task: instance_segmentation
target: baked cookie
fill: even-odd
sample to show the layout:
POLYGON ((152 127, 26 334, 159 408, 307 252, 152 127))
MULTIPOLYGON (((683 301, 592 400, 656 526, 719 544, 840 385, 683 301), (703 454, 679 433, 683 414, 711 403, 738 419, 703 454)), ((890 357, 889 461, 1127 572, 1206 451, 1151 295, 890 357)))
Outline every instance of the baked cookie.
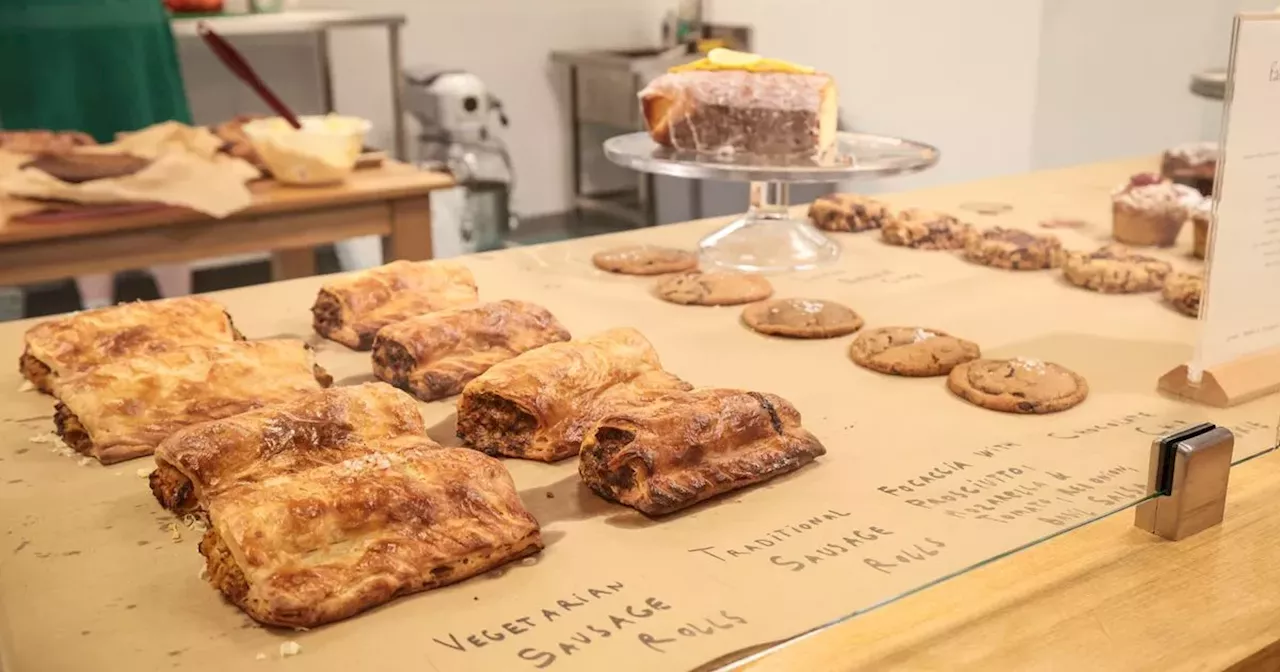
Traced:
POLYGON ((1063 254, 1063 277, 1072 284, 1101 293, 1133 293, 1155 291, 1162 287, 1165 279, 1172 269, 1169 263, 1150 257, 1132 253, 1125 245, 1106 245, 1094 252, 1070 251, 1063 254))
POLYGON ((945 375, 958 365, 980 357, 980 347, 976 344, 950 335, 939 330, 916 327, 882 327, 861 332, 854 340, 849 351, 851 359, 858 365, 881 373, 904 376, 923 377, 945 375))
POLYGON ((764 300, 771 296, 773 289, 768 280, 761 275, 731 271, 694 271, 670 276, 659 280, 655 287, 655 292, 659 298, 676 304, 713 306, 724 305, 737 305, 764 300))
POLYGON ((947 214, 921 209, 907 209, 895 215, 885 222, 882 231, 882 239, 889 244, 928 250, 951 250, 964 248, 967 240, 973 233, 973 227, 947 214))
POLYGON ((742 313, 742 319, 751 329, 764 334, 796 338, 830 338, 850 334, 862 327, 865 321, 849 307, 830 301, 792 298, 766 301, 747 306, 742 313))
POLYGON ((1036 235, 1020 230, 994 227, 981 233, 971 236, 965 246, 964 257, 976 263, 1008 270, 1038 270, 1056 267, 1060 262, 1061 242, 1053 235, 1036 235))
POLYGON ((696 254, 686 250, 646 245, 634 245, 608 249, 595 253, 591 260, 596 267, 609 272, 633 275, 654 275, 687 271, 697 268, 698 259, 696 254))
POLYGON ((819 197, 811 204, 808 214, 814 225, 819 229, 836 232, 858 232, 880 228, 889 216, 889 210, 884 204, 870 198, 854 194, 831 194, 819 197))
POLYGON ((1059 365, 1032 359, 1016 358, 1005 360, 979 359, 957 365, 950 373, 947 386, 953 393, 971 403, 990 410, 1012 413, 1041 414, 1063 411, 1080 403, 1088 396, 1088 385, 1083 377, 1059 365))
POLYGON ((1166 278, 1162 292, 1163 298, 1173 306, 1178 311, 1193 317, 1198 317, 1202 298, 1204 282, 1202 274, 1197 273, 1173 272, 1166 278))

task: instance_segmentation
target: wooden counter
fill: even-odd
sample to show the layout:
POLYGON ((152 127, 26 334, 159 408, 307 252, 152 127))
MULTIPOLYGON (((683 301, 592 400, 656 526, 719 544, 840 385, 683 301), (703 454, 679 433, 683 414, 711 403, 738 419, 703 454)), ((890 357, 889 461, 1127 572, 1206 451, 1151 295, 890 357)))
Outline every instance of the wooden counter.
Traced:
MULTIPOLYGON (((1155 393, 1156 377, 1189 357, 1197 324, 1150 295, 1105 296, 1066 285, 1055 271, 1009 272, 973 265, 952 254, 887 247, 875 233, 833 235, 844 254, 832 267, 771 277, 777 296, 834 299, 854 307, 871 327, 900 324, 938 328, 972 339, 991 357, 1031 356, 1067 365, 1090 381, 1091 397, 1078 407, 1052 416, 1021 416, 988 412, 953 397, 941 379, 907 379, 877 375, 848 361, 849 337, 811 342, 763 337, 740 326, 740 309, 677 306, 652 297, 652 279, 609 275, 590 266, 593 251, 635 241, 689 247, 719 223, 706 221, 465 257, 485 300, 520 298, 546 305, 577 337, 620 326, 635 326, 653 342, 666 368, 697 385, 774 392, 793 403, 829 452, 810 467, 656 520, 601 500, 581 484, 574 459, 551 465, 506 459, 525 506, 541 522, 547 547, 540 555, 464 583, 405 598, 340 623, 300 633, 257 627, 201 580, 196 534, 159 508, 146 488, 147 459, 105 467, 51 450, 50 398, 22 391, 16 370, 0 369, 0 664, 6 670, 221 670, 253 667, 260 658, 306 672, 370 669, 618 671, 691 668, 810 630, 956 573, 970 572, 754 663, 775 668, 923 667, 1135 669, 1159 647, 1145 638, 1180 634, 1179 664, 1243 659, 1272 640, 1273 588, 1234 581, 1247 561, 1276 564, 1260 550, 1263 537, 1225 549, 1212 541, 1263 526, 1260 518, 1237 517, 1280 488, 1248 490, 1248 474, 1266 471, 1270 455, 1241 467, 1225 525, 1180 544, 1161 543, 1129 528, 1128 512, 972 572, 974 566, 1132 503, 1143 495, 1151 438, 1183 425, 1209 420, 1237 431, 1237 459, 1275 447, 1280 395, 1225 410, 1200 407, 1155 393), (1203 637, 1186 633, 1197 612, 1225 613, 1234 599, 1249 622, 1221 619, 1203 637), (1140 610, 1167 583, 1182 616, 1140 610), (977 490, 986 514, 950 493, 962 486, 977 490), (280 661, 279 646, 293 639, 304 647, 301 656, 280 661), (1188 602, 1202 576, 1218 592, 1188 602)), ((1110 188, 1156 161, 1144 158, 885 196, 894 205, 946 209, 976 222, 1038 231, 1046 218, 1082 219, 1090 225, 1057 231, 1069 247, 1087 249, 1107 240, 1110 188), (1006 203, 1008 212, 986 217, 967 209, 974 203, 1006 203)), ((215 294, 248 337, 297 336, 315 344, 320 362, 342 385, 371 380, 369 357, 313 336, 308 309, 323 278, 305 278, 215 294)), ((419 405, 433 439, 455 446, 453 399, 419 405)), ((28 322, 0 325, 0 354, 18 355, 28 322)), ((1188 233, 1177 249, 1157 252, 1181 268, 1194 268, 1188 233)))
POLYGON ((251 207, 220 220, 186 209, 163 207, 144 211, 54 222, 0 221, 0 286, 39 282, 92 272, 112 272, 157 264, 268 250, 275 251, 277 280, 314 274, 313 246, 363 235, 386 235, 390 237, 390 259, 428 259, 431 255, 430 191, 455 185, 451 176, 419 170, 406 164, 386 162, 383 167, 357 171, 343 184, 330 187, 290 187, 268 179, 251 184, 254 199, 251 207))

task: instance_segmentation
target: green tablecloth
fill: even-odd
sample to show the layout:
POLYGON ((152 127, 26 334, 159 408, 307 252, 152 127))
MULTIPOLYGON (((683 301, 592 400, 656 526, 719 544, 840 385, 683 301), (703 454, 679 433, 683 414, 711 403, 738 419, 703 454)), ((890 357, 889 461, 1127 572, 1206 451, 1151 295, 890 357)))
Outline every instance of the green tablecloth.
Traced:
POLYGON ((190 124, 190 115, 168 19, 160 0, 0 0, 0 128, 19 129, 81 130, 104 142, 113 141, 116 132, 134 130, 170 119, 190 124))

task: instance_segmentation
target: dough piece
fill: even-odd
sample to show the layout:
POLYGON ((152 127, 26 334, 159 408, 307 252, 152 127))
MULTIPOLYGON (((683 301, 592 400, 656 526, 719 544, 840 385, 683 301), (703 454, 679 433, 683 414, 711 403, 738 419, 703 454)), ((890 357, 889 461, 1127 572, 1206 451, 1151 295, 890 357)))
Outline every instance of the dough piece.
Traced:
POLYGON ((364 456, 373 448, 392 445, 373 442, 405 436, 424 437, 427 430, 416 403, 410 396, 381 382, 345 387, 335 387, 304 394, 287 402, 180 429, 162 442, 155 451, 156 468, 148 479, 153 494, 162 506, 180 515, 203 509, 203 503, 224 490, 247 483, 258 483, 275 476, 364 456))
POLYGON ((957 365, 976 359, 981 355, 979 345, 953 336, 939 330, 916 327, 883 327, 864 331, 855 338, 850 348, 850 357, 857 364, 865 368, 882 373, 902 376, 921 377, 946 375, 957 365))
POLYGON ((459 394, 467 383, 497 363, 550 343, 570 340, 570 333, 543 307, 521 301, 505 300, 476 306, 443 310, 389 325, 378 332, 373 345, 373 371, 378 378, 410 393, 424 401, 432 401, 459 394))
POLYGON ((728 389, 702 389, 691 391, 670 391, 631 406, 618 406, 598 421, 583 440, 579 471, 584 483, 601 496, 653 516, 670 513, 706 499, 798 469, 826 452, 820 441, 802 427, 800 414, 785 400, 774 395, 728 389))
POLYGON ((422 437, 400 437, 391 447, 370 445, 367 455, 296 471, 280 470, 258 483, 242 484, 219 492, 207 502, 210 526, 199 546, 209 583, 258 622, 282 627, 311 628, 351 616, 404 595, 455 583, 538 551, 543 547, 538 523, 522 505, 511 476, 498 461, 471 450, 442 448, 422 437))
POLYGON ((230 342, 242 338, 222 305, 204 297, 184 297, 154 301, 130 303, 76 313, 64 317, 41 322, 26 331, 25 348, 19 363, 20 371, 39 391, 52 394, 59 378, 132 356, 154 354, 206 342, 230 342))
POLYGON ((637 394, 652 389, 689 389, 688 384, 661 369, 660 359, 650 343, 636 330, 625 328, 609 330, 585 339, 549 344, 495 365, 465 386, 457 405, 457 434, 466 445, 486 453, 549 462, 577 455, 585 432, 598 418, 600 397, 618 387, 634 388, 637 394))
POLYGON ((1202 298, 1204 280, 1200 273, 1173 272, 1166 278, 1162 293, 1164 299, 1178 311, 1192 317, 1198 317, 1202 298))
POLYGON ((1117 241, 1131 245, 1169 247, 1173 246, 1185 222, 1204 199, 1196 189, 1165 180, 1154 174, 1141 173, 1132 176, 1129 182, 1112 193, 1113 213, 1113 236, 1117 241))
POLYGON ((773 293, 773 287, 763 275, 730 271, 695 271, 663 278, 657 283, 655 290, 658 297, 669 302, 686 305, 701 305, 708 306, 745 304, 766 299, 773 293))
POLYGON ((696 269, 698 265, 697 255, 689 251, 664 247, 645 245, 635 245, 608 249, 595 253, 591 259, 596 267, 609 272, 632 275, 655 275, 680 272, 696 269))
POLYGON ((747 306, 742 313, 742 319, 752 329, 764 334, 796 338, 830 338, 850 334, 863 326, 864 321, 856 312, 841 304, 830 301, 792 298, 765 301, 747 306))
POLYGON ((1133 253, 1126 246, 1113 244, 1103 247, 1092 253, 1077 251, 1066 252, 1062 266, 1065 279, 1072 284, 1088 289, 1104 293, 1139 293, 1159 290, 1163 285, 1165 278, 1171 271, 1171 266, 1168 262, 1133 253))
POLYGON ((127 154, 115 154, 97 153, 91 154, 55 153, 41 155, 22 165, 22 168, 33 168, 66 183, 77 184, 97 180, 123 177, 135 174, 151 165, 151 160, 127 154))
POLYGON ((287 401, 330 384, 333 379, 315 363, 313 351, 302 341, 291 338, 188 346, 150 356, 137 356, 109 363, 59 381, 54 419, 57 433, 72 449, 108 464, 151 454, 159 443, 181 428, 242 413, 266 405, 287 401))
POLYGON ((1042 414, 1062 411, 1080 404, 1088 395, 1088 385, 1083 377, 1059 365, 1032 359, 1017 358, 1005 360, 980 359, 956 365, 948 377, 948 387, 956 395, 978 406, 992 410, 1011 413, 1042 414))
POLYGON ((880 228, 889 217, 889 209, 883 203, 861 195, 836 193, 820 196, 811 205, 807 215, 817 228, 827 231, 838 232, 858 232, 880 228))
POLYGON ((973 233, 972 225, 959 221, 956 217, 934 211, 919 209, 907 209, 890 218, 886 221, 882 230, 882 239, 889 244, 927 250, 953 250, 963 248, 973 233))
POLYGON ((368 270, 352 273, 323 285, 312 308, 314 329, 320 335, 357 350, 371 350, 375 335, 381 327, 412 317, 443 309, 472 304, 479 300, 476 284, 471 272, 461 263, 449 261, 410 262, 401 260, 368 270))
POLYGON ((1058 267, 1061 260, 1061 243, 1057 237, 1049 235, 1036 235, 1020 230, 995 227, 971 237, 965 247, 965 257, 976 263, 1007 270, 1038 270, 1058 267))

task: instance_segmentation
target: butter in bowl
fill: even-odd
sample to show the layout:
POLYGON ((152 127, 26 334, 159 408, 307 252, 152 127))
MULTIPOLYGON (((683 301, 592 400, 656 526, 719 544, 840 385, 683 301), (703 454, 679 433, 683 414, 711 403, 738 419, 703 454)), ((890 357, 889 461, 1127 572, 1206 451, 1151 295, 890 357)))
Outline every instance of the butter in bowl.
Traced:
POLYGON ((363 149, 364 139, 372 124, 365 119, 330 114, 325 116, 305 116, 298 118, 303 128, 294 130, 284 118, 274 117, 254 120, 244 124, 243 131, 267 168, 276 180, 286 184, 310 186, 330 185, 342 182, 354 169, 363 149))

